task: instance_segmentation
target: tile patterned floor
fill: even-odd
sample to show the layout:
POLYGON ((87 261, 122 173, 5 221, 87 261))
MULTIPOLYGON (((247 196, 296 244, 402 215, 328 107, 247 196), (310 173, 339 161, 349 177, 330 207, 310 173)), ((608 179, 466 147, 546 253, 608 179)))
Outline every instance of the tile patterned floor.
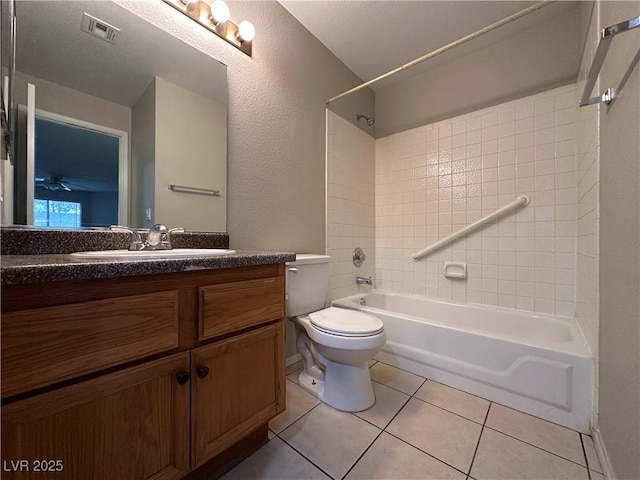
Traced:
POLYGON ((258 480, 267 479, 422 479, 489 480, 541 479, 604 480, 591 437, 384 364, 372 361, 370 369, 377 402, 370 410, 353 414, 336 410, 320 402, 297 385, 297 371, 290 371, 287 377, 287 410, 269 423, 269 442, 225 475, 224 479, 258 480))

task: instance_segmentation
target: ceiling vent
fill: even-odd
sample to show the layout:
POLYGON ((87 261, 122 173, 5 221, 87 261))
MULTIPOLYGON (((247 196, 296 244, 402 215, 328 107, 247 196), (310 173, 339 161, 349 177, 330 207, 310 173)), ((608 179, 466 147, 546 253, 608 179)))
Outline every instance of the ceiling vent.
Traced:
POLYGON ((109 24, 90 15, 85 12, 83 15, 81 29, 86 32, 96 37, 114 44, 120 31, 121 30, 109 24))

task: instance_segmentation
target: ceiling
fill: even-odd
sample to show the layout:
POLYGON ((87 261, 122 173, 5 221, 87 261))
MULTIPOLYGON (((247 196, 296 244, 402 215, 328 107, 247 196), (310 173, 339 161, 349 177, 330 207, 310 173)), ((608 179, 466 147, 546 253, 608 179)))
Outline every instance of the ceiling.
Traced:
MULTIPOLYGON (((526 1, 437 1, 433 0, 411 1, 309 1, 280 0, 281 4, 301 23, 361 79, 367 81, 530 6, 538 2, 526 1)), ((556 2, 466 44, 455 48, 443 55, 411 69, 411 74, 419 73, 444 61, 448 61, 509 37, 520 31, 577 6, 577 2, 556 2)), ((383 82, 371 87, 375 89, 385 86, 390 82, 383 82)), ((395 79, 404 78, 408 75, 404 74, 395 79)))

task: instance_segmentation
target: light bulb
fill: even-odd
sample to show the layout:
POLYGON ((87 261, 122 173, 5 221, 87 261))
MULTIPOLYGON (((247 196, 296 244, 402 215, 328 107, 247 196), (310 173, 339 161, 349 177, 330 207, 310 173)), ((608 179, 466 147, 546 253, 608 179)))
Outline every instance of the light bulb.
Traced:
POLYGON ((238 36, 240 40, 245 41, 250 41, 254 38, 255 34, 255 28, 251 22, 244 20, 238 25, 238 36))
POLYGON ((211 18, 215 24, 223 23, 229 20, 230 14, 229 8, 223 0, 215 0, 210 3, 211 18))

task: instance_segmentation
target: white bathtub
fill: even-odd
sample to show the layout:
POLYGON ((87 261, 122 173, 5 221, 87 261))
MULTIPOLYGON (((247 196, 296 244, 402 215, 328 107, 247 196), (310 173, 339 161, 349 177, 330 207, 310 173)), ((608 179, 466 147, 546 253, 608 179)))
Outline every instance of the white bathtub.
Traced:
POLYGON ((556 317, 502 308, 440 301, 424 297, 375 290, 369 293, 356 295, 334 301, 331 305, 370 312, 382 319, 388 340, 376 359, 411 372, 588 434, 592 415, 593 379, 593 358, 575 318, 556 317))

